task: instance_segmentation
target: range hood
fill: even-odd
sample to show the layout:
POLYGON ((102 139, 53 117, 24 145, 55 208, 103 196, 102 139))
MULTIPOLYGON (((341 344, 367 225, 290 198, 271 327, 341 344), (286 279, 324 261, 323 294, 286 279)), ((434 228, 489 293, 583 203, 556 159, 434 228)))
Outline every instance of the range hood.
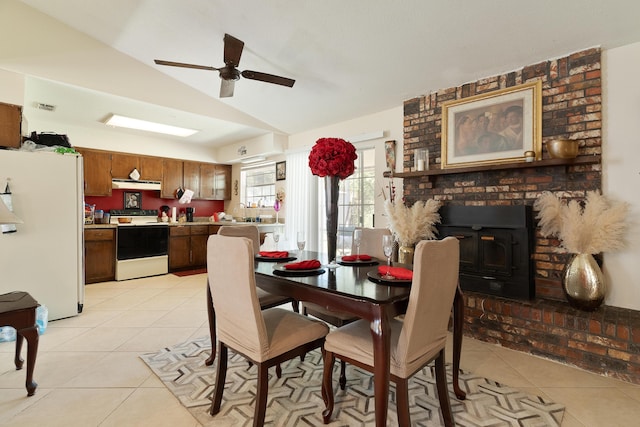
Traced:
POLYGON ((161 182, 159 181, 135 180, 127 179, 112 179, 112 189, 120 189, 143 190, 161 190, 161 182))

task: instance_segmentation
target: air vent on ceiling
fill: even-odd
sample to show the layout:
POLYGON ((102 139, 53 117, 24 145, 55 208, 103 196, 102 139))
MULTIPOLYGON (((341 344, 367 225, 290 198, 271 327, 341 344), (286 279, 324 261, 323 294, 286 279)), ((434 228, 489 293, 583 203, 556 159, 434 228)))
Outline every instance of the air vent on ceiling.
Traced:
POLYGON ((37 103, 36 101, 35 105, 37 109, 48 111, 52 112, 55 111, 56 107, 57 106, 49 104, 41 103, 37 103))

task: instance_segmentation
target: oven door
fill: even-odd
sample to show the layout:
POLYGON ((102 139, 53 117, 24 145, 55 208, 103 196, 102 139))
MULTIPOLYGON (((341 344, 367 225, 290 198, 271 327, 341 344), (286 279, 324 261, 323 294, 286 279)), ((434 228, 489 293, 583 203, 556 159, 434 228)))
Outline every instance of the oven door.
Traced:
POLYGON ((148 226, 140 225, 134 226, 118 226, 117 233, 117 260, 125 260, 167 255, 168 253, 168 245, 169 231, 168 226, 150 225, 148 226))

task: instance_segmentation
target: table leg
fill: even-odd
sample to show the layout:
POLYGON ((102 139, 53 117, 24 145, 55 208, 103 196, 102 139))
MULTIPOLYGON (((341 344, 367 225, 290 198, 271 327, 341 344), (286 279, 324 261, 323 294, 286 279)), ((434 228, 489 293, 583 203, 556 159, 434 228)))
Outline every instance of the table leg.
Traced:
POLYGON ((214 363, 216 355, 216 325, 215 312, 213 304, 212 297, 208 281, 207 279, 207 310, 209 325, 209 329, 211 341, 211 354, 209 358, 205 360, 205 365, 210 367, 214 363))
POLYGON ((376 427, 382 427, 386 425, 389 391, 390 369, 390 328, 389 319, 387 313, 379 307, 376 308, 379 310, 375 319, 371 322, 370 326, 373 343, 374 355, 374 394, 376 427))
POLYGON ((38 330, 36 325, 31 327, 22 329, 17 333, 26 339, 27 343, 27 368, 25 385, 29 396, 34 395, 38 384, 33 379, 33 374, 35 366, 38 348, 39 338, 38 330))
POLYGON ((459 400, 466 400, 466 393, 459 387, 459 373, 462 339, 462 331, 464 319, 464 303, 463 294, 459 285, 458 285, 454 299, 453 316, 454 323, 453 332, 453 386, 455 394, 459 400))

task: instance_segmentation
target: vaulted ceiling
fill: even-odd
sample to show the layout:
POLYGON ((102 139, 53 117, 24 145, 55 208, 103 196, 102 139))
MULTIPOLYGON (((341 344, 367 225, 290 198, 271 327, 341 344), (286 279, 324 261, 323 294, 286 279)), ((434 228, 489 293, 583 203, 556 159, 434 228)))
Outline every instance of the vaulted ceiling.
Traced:
MULTIPOLYGON (((267 131, 279 131, 286 134, 297 133, 400 106, 406 99, 595 46, 606 49, 640 41, 640 2, 619 0, 540 0, 536 1, 504 0, 467 1, 463 0, 351 0, 347 1, 275 0, 180 0, 20 0, 25 4, 143 64, 130 78, 142 82, 161 73, 204 96, 212 110, 232 113, 197 117, 203 121, 200 128, 211 125, 212 129, 200 142, 215 145, 267 131), (217 67, 223 66, 223 39, 225 32, 245 42, 239 70, 253 70, 287 77, 297 80, 292 88, 241 78, 235 85, 235 95, 229 98, 219 98, 220 80, 217 72, 155 65, 154 58, 217 67)), ((8 61, 0 55, 0 64, 20 71, 20 60, 13 57, 8 61)), ((172 116, 176 126, 188 118, 182 112, 178 101, 172 116)), ((70 102, 71 93, 80 89, 66 87, 66 97, 60 89, 60 102, 70 102)), ((21 30, 28 32, 30 26, 24 25, 21 30)))

